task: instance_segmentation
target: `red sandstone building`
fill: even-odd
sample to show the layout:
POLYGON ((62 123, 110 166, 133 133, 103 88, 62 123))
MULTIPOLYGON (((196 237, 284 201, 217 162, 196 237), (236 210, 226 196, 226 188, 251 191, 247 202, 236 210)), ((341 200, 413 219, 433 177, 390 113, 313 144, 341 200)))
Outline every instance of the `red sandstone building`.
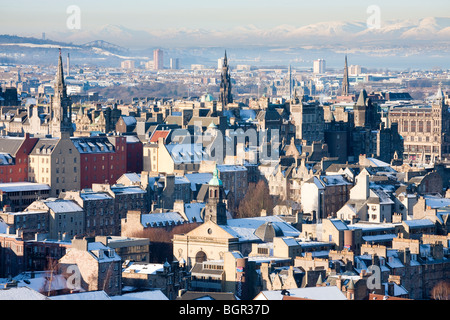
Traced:
POLYGON ((38 140, 38 138, 30 138, 29 134, 25 134, 25 137, 10 137, 6 136, 0 137, 0 183, 13 182, 21 182, 28 181, 28 156, 31 151, 38 140))
POLYGON ((114 136, 110 137, 90 137, 70 138, 80 154, 80 189, 91 188, 93 183, 103 183, 114 184, 119 177, 127 171, 127 146, 126 137, 120 136, 114 136))

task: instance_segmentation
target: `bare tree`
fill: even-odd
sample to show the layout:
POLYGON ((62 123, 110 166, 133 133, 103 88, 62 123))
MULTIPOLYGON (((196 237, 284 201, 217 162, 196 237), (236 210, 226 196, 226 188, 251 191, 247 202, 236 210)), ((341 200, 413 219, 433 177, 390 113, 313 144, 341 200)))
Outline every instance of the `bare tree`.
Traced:
POLYGON ((189 223, 175 226, 168 228, 161 227, 147 228, 142 231, 129 234, 133 237, 148 238, 150 241, 150 257, 152 262, 160 263, 164 263, 165 259, 173 259, 173 246, 172 239, 175 234, 183 234, 188 232, 194 229, 200 225, 199 223, 189 223))
POLYGON ((47 296, 50 296, 53 288, 52 289, 52 284, 54 280, 54 276, 59 269, 59 261, 55 259, 48 257, 47 260, 47 266, 45 271, 46 275, 45 276, 45 280, 42 288, 41 289, 41 293, 43 294, 47 294, 47 296))
POLYGON ((255 217, 260 216, 262 210, 266 210, 266 215, 272 215, 273 211, 274 204, 274 200, 270 194, 268 186, 266 182, 261 179, 257 184, 251 183, 249 184, 247 192, 243 199, 240 201, 238 212, 236 217, 238 218, 255 217))
POLYGON ((431 291, 431 295, 432 299, 437 300, 450 300, 450 282, 449 282, 445 280, 439 282, 435 285, 431 291))

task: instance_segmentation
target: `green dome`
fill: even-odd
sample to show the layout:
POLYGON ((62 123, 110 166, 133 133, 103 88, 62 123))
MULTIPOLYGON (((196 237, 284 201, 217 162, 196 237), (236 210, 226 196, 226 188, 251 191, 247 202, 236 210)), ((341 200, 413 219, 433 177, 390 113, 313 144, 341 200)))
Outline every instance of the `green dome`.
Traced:
POLYGON ((210 102, 214 101, 214 97, 211 94, 207 93, 201 97, 201 101, 204 102, 210 102))
POLYGON ((221 180, 219 179, 218 174, 218 170, 216 165, 215 168, 213 172, 213 176, 211 180, 209 181, 209 185, 214 186, 222 186, 223 184, 221 180))

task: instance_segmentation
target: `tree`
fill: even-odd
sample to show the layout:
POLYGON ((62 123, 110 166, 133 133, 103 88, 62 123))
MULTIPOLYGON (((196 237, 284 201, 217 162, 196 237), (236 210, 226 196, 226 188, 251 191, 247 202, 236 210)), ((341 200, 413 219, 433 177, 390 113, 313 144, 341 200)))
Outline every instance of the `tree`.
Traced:
POLYGON ((164 263, 168 259, 173 259, 173 242, 172 242, 174 234, 182 234, 187 233, 200 225, 199 223, 188 223, 166 228, 161 227, 151 228, 147 228, 139 232, 135 232, 130 236, 134 237, 147 238, 150 240, 150 258, 152 262, 159 263, 164 263))
POLYGON ((274 204, 274 200, 270 194, 269 189, 267 184, 264 180, 260 180, 257 184, 251 183, 249 184, 248 189, 244 197, 240 202, 236 218, 257 217, 261 215, 261 211, 265 210, 267 215, 272 215, 273 211, 274 204))
POLYGON ((444 280, 439 282, 435 285, 431 291, 431 295, 432 299, 437 300, 450 300, 450 282, 444 280))
POLYGON ((54 279, 54 277, 57 273, 58 268, 59 270, 59 264, 58 260, 48 257, 47 260, 47 264, 45 278, 43 286, 40 289, 40 293, 49 296, 51 295, 54 289, 52 286, 54 279))

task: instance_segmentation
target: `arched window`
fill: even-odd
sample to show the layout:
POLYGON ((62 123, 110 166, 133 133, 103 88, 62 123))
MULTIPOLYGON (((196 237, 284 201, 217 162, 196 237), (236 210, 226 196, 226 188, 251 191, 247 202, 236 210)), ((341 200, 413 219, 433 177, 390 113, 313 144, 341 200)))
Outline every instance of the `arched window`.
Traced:
POLYGON ((207 257, 205 252, 201 251, 200 251, 196 254, 195 258, 195 262, 197 263, 201 263, 207 260, 207 257))

